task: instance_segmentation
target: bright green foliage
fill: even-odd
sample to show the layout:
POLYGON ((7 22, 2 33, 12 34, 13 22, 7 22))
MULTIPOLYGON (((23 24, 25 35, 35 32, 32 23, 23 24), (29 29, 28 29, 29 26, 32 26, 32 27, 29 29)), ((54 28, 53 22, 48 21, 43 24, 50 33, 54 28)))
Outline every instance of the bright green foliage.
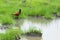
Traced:
POLYGON ((17 35, 21 36, 22 31, 18 29, 11 29, 7 30, 5 34, 1 34, 0 32, 0 40, 15 40, 15 38, 17 35))
POLYGON ((12 13, 13 14, 19 10, 20 7, 22 10, 22 14, 18 17, 23 18, 25 18, 29 15, 33 15, 34 16, 38 15, 39 16, 43 16, 47 18, 52 18, 53 16, 53 12, 57 12, 57 14, 60 14, 60 0, 26 0, 25 5, 26 6, 23 6, 24 2, 23 4, 22 0, 0 0, 0 19, 1 17, 0 22, 4 23, 8 22, 9 23, 14 23, 11 21, 15 21, 13 19, 12 13), (5 20, 8 19, 8 21, 5 20), (3 21, 5 22, 2 22, 3 21))

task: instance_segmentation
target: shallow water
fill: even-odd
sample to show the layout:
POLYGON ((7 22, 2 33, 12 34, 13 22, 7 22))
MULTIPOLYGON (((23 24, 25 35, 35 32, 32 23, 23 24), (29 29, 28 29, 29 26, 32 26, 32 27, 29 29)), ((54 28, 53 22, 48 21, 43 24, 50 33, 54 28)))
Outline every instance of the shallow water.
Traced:
MULTIPOLYGON (((37 30, 41 30, 42 35, 42 39, 41 37, 36 37, 24 36, 22 37, 25 37, 29 40, 36 40, 34 39, 38 40, 42 40, 40 39, 45 40, 60 40, 59 36, 60 38, 60 18, 55 18, 52 20, 47 20, 43 18, 37 18, 33 17, 35 18, 28 18, 24 19, 16 20, 16 24, 18 24, 13 26, 16 26, 22 29, 24 33, 25 32, 29 31, 30 28, 33 28, 37 30)), ((14 29, 15 29, 15 28, 14 27, 14 29)))
MULTIPOLYGON (((30 27, 34 28, 38 30, 41 30, 42 34, 42 40, 60 40, 59 36, 60 38, 60 19, 58 17, 56 20, 56 18, 52 20, 44 21, 46 20, 36 19, 33 18, 33 20, 31 19, 32 20, 26 19, 25 18, 23 25, 21 25, 21 27, 23 30, 24 31, 30 30, 29 29, 30 27), (36 21, 39 20, 41 21, 36 21)), ((33 40, 34 40, 34 39, 33 38, 33 40)))
POLYGON ((0 29, 0 33, 4 33, 2 34, 6 33, 6 30, 5 29, 0 29))

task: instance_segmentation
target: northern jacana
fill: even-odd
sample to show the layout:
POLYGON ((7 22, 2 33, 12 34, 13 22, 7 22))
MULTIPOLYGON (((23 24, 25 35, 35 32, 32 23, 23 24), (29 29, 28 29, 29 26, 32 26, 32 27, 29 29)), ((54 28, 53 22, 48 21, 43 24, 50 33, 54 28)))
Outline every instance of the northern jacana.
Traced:
POLYGON ((21 9, 19 9, 19 11, 14 14, 12 15, 14 15, 17 20, 20 14, 21 16, 21 9))

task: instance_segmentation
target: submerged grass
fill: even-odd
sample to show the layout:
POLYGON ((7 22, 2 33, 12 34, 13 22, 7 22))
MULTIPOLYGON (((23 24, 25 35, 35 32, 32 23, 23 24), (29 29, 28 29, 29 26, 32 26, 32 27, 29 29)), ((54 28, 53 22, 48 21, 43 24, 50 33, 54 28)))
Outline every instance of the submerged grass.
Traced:
POLYGON ((41 35, 42 33, 40 29, 36 29, 36 28, 32 26, 29 28, 30 29, 22 33, 26 35, 31 35, 32 33, 32 35, 36 34, 37 35, 41 35))
POLYGON ((34 33, 38 34, 42 32, 41 31, 40 29, 36 29, 34 26, 32 29, 32 26, 29 30, 29 33, 34 33))

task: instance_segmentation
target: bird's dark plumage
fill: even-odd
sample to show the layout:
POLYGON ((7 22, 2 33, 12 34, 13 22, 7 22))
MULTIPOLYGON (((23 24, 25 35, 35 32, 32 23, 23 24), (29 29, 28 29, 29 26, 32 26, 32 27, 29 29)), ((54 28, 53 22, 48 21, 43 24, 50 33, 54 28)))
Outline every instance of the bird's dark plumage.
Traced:
POLYGON ((20 10, 12 15, 15 16, 16 19, 20 18, 19 17, 20 14, 21 16, 21 9, 18 9, 20 10))
POLYGON ((17 11, 14 15, 15 16, 19 16, 21 14, 21 10, 20 8, 18 13, 17 11))

